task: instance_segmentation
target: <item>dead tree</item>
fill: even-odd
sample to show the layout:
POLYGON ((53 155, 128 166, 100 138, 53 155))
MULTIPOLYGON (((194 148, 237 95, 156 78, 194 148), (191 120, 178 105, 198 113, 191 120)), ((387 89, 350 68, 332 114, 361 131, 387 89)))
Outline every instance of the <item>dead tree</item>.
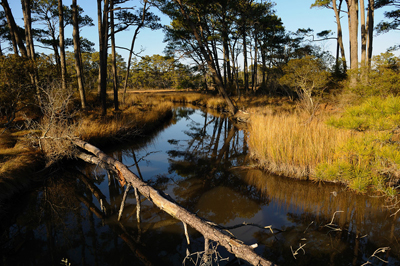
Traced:
POLYGON ((227 250, 238 258, 245 260, 253 265, 272 265, 272 263, 266 260, 254 252, 252 248, 244 244, 231 236, 224 233, 218 226, 199 217, 180 206, 171 198, 162 192, 155 189, 142 180, 128 169, 124 164, 108 156, 96 147, 82 140, 74 140, 73 143, 77 146, 92 154, 103 162, 112 167, 116 173, 121 186, 131 186, 135 188, 149 200, 162 210, 179 220, 195 229, 203 235, 205 239, 208 239, 217 242, 227 250))

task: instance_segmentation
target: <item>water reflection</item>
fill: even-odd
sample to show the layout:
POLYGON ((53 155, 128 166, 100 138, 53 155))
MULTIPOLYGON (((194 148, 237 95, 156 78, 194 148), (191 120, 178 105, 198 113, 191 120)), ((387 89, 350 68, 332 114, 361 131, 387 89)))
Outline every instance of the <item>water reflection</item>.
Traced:
MULTIPOLYGON (((369 260, 373 264, 384 264, 377 259, 369 258, 379 247, 391 247, 390 251, 376 255, 393 265, 399 265, 399 218, 382 208, 384 201, 380 198, 352 194, 340 186, 329 184, 317 184, 268 175, 250 167, 247 156, 246 134, 239 130, 225 116, 215 116, 196 110, 185 108, 177 108, 171 121, 172 126, 162 129, 140 143, 126 144, 108 153, 115 158, 122 161, 143 179, 172 196, 179 204, 213 222, 227 226, 248 222, 266 226, 271 225, 274 233, 255 227, 241 227, 230 231, 247 244, 258 243, 257 253, 280 265, 361 265, 369 260), (300 247, 296 256, 292 254, 300 247)), ((187 245, 182 223, 174 219, 143 198, 138 198, 132 189, 128 194, 125 207, 119 222, 118 215, 124 191, 111 173, 95 166, 71 164, 57 170, 44 185, 11 205, 9 218, 1 217, 2 232, 0 246, 3 265, 58 265, 64 257, 74 265, 181 265, 187 253, 204 251, 203 237, 189 228, 191 245, 187 245), (19 206, 16 210, 20 215, 12 215, 12 206, 19 206)), ((218 249, 224 257, 229 255, 218 249)))
POLYGON ((391 251, 379 254, 380 258, 387 260, 393 265, 398 265, 400 248, 398 240, 399 233, 399 216, 392 216, 383 206, 384 202, 382 198, 355 194, 338 185, 326 184, 314 184, 304 181, 295 181, 288 178, 269 176, 258 170, 247 170, 236 173, 250 185, 257 187, 261 194, 268 195, 275 208, 268 207, 263 210, 268 215, 265 222, 276 223, 275 217, 277 211, 285 215, 282 219, 282 232, 273 236, 263 233, 257 233, 256 238, 267 247, 264 251, 264 256, 282 265, 289 265, 294 261, 299 265, 310 265, 314 263, 329 263, 329 265, 360 265, 368 261, 375 265, 380 265, 378 258, 369 258, 379 247, 390 247, 391 251), (302 251, 296 260, 286 260, 289 256, 293 258, 290 246, 294 249, 305 243, 305 256, 302 251))

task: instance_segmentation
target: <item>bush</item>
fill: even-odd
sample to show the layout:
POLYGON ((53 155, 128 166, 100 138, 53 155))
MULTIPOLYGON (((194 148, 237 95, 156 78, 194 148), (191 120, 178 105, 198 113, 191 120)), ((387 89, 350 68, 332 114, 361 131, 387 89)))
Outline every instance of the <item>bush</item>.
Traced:
POLYGON ((328 120, 328 124, 335 127, 342 128, 351 129, 359 131, 372 130, 378 131, 385 130, 391 130, 400 124, 400 97, 394 97, 392 96, 385 98, 375 96, 366 99, 362 104, 348 108, 340 118, 332 118, 328 120))
POLYGON ((321 93, 326 87, 329 82, 330 78, 330 74, 327 70, 322 60, 311 56, 307 56, 300 59, 294 59, 290 60, 288 64, 283 67, 284 75, 279 79, 279 83, 284 86, 286 86, 296 91, 302 101, 309 111, 314 111, 315 104, 313 98, 317 93, 321 93))
POLYGON ((35 66, 34 62, 27 58, 21 57, 14 55, 10 55, 6 56, 0 56, 0 118, 5 118, 8 124, 14 119, 16 112, 17 112, 26 106, 35 102, 35 88, 32 81, 35 73, 35 66))
POLYGON ((38 147, 43 151, 48 163, 51 163, 65 157, 73 157, 75 152, 74 146, 70 141, 79 135, 77 123, 74 118, 75 114, 72 112, 71 107, 72 92, 63 90, 60 84, 53 83, 41 90, 42 97, 40 99, 41 110, 43 115, 39 121, 27 120, 27 127, 31 129, 33 133, 30 137, 34 145, 38 147))
POLYGON ((394 139, 394 135, 397 131, 400 121, 400 97, 390 96, 386 98, 375 96, 366 99, 362 104, 348 108, 340 118, 331 118, 328 122, 331 126, 359 131, 363 131, 355 134, 346 144, 339 146, 337 156, 339 160, 331 165, 323 164, 317 165, 317 176, 322 179, 346 180, 346 182, 350 188, 364 193, 368 187, 373 187, 375 190, 383 192, 390 197, 397 193, 392 186, 399 182, 400 156, 399 143, 394 139))
POLYGON ((394 96, 399 95, 400 91, 400 58, 395 56, 391 53, 383 53, 380 55, 373 57, 373 63, 372 67, 370 71, 366 68, 361 68, 354 71, 350 71, 350 75, 356 75, 359 81, 356 86, 348 88, 353 92, 360 96, 364 97, 377 96, 381 96, 386 97, 391 95, 394 96))

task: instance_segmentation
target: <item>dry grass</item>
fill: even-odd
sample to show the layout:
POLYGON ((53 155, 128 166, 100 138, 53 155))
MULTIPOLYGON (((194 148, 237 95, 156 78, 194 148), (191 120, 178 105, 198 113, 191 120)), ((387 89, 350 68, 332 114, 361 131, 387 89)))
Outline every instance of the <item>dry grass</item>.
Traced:
POLYGON ((206 105, 208 99, 213 97, 212 96, 200 93, 192 92, 154 92, 152 93, 133 93, 127 94, 125 104, 126 102, 126 106, 137 105, 156 105, 160 103, 170 102, 177 103, 189 103, 199 105, 206 105))
POLYGON ((151 104, 131 106, 127 108, 120 113, 112 114, 106 117, 100 117, 96 114, 87 116, 81 119, 77 127, 77 133, 79 133, 79 137, 86 140, 97 142, 102 139, 109 138, 117 139, 137 134, 146 126, 151 126, 154 124, 158 124, 159 120, 163 118, 171 109, 173 105, 169 102, 161 102, 152 106, 151 104))
POLYGON ((249 129, 249 144, 252 156, 259 160, 263 167, 273 172, 299 178, 307 178, 315 176, 315 168, 319 163, 326 162, 333 162, 336 160, 337 148, 348 141, 352 135, 351 131, 330 128, 324 123, 324 119, 314 119, 310 121, 306 117, 301 114, 254 114, 251 118, 249 129))
MULTIPOLYGON (((35 178, 31 174, 37 170, 42 163, 40 153, 32 149, 27 147, 26 141, 24 136, 29 132, 23 131, 12 133, 6 130, 0 137, 0 198, 5 198, 13 194, 14 192, 19 191, 31 183, 25 181, 25 180, 35 178)), ((4 131, 0 128, 0 132, 4 131)))
MULTIPOLYGON (((6 132, 0 135, 0 182, 4 182, 9 179, 32 172, 39 164, 44 165, 39 151, 34 151, 31 147, 32 143, 38 145, 38 138, 42 149, 47 150, 49 154, 46 156, 48 163, 61 158, 64 153, 71 147, 70 138, 78 137, 83 139, 92 141, 97 144, 103 143, 106 139, 108 143, 113 140, 122 138, 140 133, 144 127, 151 128, 160 123, 171 110, 172 103, 168 102, 147 102, 145 105, 146 98, 141 99, 142 104, 138 104, 126 106, 120 113, 114 113, 109 109, 108 116, 102 117, 96 114, 83 115, 75 117, 75 122, 70 122, 67 124, 56 124, 49 126, 45 119, 38 123, 34 122, 32 128, 43 129, 41 130, 18 131, 13 133, 6 132), (43 130, 47 130, 46 138, 43 138, 43 130), (41 123, 41 127, 36 126, 41 123)), ((0 132, 4 131, 0 127, 0 132)))
POLYGON ((227 105, 226 101, 222 98, 218 97, 217 99, 216 97, 214 98, 208 99, 207 103, 206 104, 208 108, 217 109, 221 110, 226 109, 227 105))
MULTIPOLYGON (((206 107, 210 109, 224 110, 227 105, 224 99, 217 95, 207 94, 196 92, 180 92, 171 92, 133 93, 127 94, 126 101, 126 106, 137 105, 156 105, 161 103, 170 102, 181 104, 192 104, 197 106, 206 107)), ((238 108, 242 110, 249 111, 253 110, 258 107, 257 112, 267 110, 274 113, 281 112, 289 113, 293 112, 296 107, 295 102, 286 97, 275 97, 263 95, 259 96, 241 96, 240 98, 236 96, 231 97, 231 99, 238 108), (268 106, 268 109, 262 108, 268 106)))

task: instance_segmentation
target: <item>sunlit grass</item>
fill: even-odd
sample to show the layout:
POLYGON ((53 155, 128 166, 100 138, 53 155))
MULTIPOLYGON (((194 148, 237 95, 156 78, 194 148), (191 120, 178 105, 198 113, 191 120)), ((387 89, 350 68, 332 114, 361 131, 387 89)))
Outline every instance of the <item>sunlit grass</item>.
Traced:
MULTIPOLYGON (((7 131, 0 135, 0 182, 4 182, 3 178, 13 178, 17 177, 21 174, 26 172, 26 170, 31 171, 37 165, 38 161, 38 157, 39 153, 30 148, 27 143, 24 137, 29 131, 24 130, 17 132, 11 133, 7 131)), ((0 128, 0 132, 3 132, 4 129, 0 128)))
POLYGON ((299 178, 310 178, 315 180, 345 183, 352 190, 364 193, 371 189, 392 197, 398 193, 392 186, 399 182, 400 170, 400 153, 399 144, 391 139, 393 135, 392 129, 397 125, 398 101, 388 97, 388 99, 370 99, 359 106, 350 107, 340 118, 329 118, 329 116, 320 115, 310 121, 300 113, 292 112, 281 113, 265 107, 263 111, 259 110, 251 117, 249 131, 249 144, 252 156, 257 159, 262 167, 272 172, 299 178), (342 121, 356 121, 358 117, 363 117, 363 121, 356 126, 342 121), (362 126, 363 132, 359 131, 362 126))
MULTIPOLYGON (((120 113, 113 114, 110 110, 110 115, 105 117, 101 117, 96 114, 86 116, 79 120, 77 128, 77 135, 86 140, 90 140, 108 138, 118 138, 124 135, 133 135, 138 134, 141 129, 145 126, 150 126, 156 123, 165 116, 165 114, 171 110, 172 106, 170 102, 149 103, 141 104, 139 106, 137 103, 126 108, 120 113)), ((142 101, 147 99, 140 98, 141 102, 142 101)), ((129 100, 134 101, 134 98, 129 100)))
MULTIPOLYGON (((67 137, 77 137, 104 146, 104 144, 114 140, 120 140, 126 137, 140 134, 143 127, 152 128, 161 123, 172 107, 172 102, 164 102, 139 104, 135 101, 139 99, 129 99, 136 104, 124 105, 121 112, 113 113, 112 109, 108 110, 106 117, 101 117, 98 110, 94 110, 92 113, 77 115, 74 122, 69 124, 68 134, 72 134, 67 137)), ((1 178, 11 177, 13 176, 17 177, 18 173, 24 172, 24 169, 31 169, 30 165, 35 166, 42 161, 39 158, 40 152, 33 150, 30 142, 31 138, 25 135, 31 136, 36 134, 40 135, 40 131, 26 130, 24 131, 18 131, 11 133, 8 131, 0 135, 0 174, 1 178)), ((57 148, 61 154, 66 148, 65 143, 57 142, 58 145, 54 146, 51 152, 58 152, 57 148)), ((58 128, 60 132, 57 133, 63 134, 62 128, 58 128)), ((140 98, 143 103, 147 99, 140 98)), ((4 131, 0 127, 0 132, 4 131)), ((69 142, 68 146, 72 146, 69 142)))
POLYGON ((226 109, 227 105, 226 101, 222 98, 210 98, 212 99, 208 99, 207 103, 207 107, 209 108, 216 109, 226 109))
POLYGON ((336 159, 337 147, 349 140, 352 134, 348 131, 330 128, 324 123, 315 119, 308 122, 303 116, 295 114, 279 114, 275 115, 271 114, 261 115, 256 114, 251 117, 249 131, 249 145, 253 156, 258 159, 269 170, 273 172, 280 173, 294 177, 303 178, 315 177, 315 169, 318 164, 324 162, 333 163, 336 159))
POLYGON ((208 99, 212 98, 213 96, 208 95, 200 93, 190 92, 156 92, 152 93, 131 93, 126 95, 126 106, 134 105, 138 104, 145 105, 156 105, 160 103, 170 102, 177 103, 188 103, 198 105, 206 105, 208 99))

